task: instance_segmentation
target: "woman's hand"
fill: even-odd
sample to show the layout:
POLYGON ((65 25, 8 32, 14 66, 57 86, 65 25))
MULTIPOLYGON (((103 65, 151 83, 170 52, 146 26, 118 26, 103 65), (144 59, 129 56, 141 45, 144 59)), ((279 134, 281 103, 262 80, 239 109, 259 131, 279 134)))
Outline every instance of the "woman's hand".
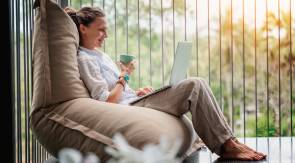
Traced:
POLYGON ((152 93, 154 91, 152 87, 145 87, 143 88, 139 88, 139 89, 135 91, 137 96, 142 96, 152 93))
POLYGON ((130 75, 133 73, 133 72, 135 68, 135 61, 133 61, 127 64, 124 64, 120 62, 118 63, 120 67, 122 73, 123 70, 123 72, 127 72, 129 76, 130 75))

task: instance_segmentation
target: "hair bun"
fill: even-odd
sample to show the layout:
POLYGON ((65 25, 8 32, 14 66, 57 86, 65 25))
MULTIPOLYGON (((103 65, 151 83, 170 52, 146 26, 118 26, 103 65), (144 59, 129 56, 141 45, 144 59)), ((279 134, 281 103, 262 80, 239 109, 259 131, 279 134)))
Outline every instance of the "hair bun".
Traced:
POLYGON ((79 27, 80 22, 79 24, 79 22, 78 11, 70 7, 66 7, 64 10, 72 19, 73 20, 77 27, 78 29, 79 27))
POLYGON ((68 15, 72 16, 76 16, 77 14, 77 10, 74 9, 70 7, 66 7, 64 10, 68 15))

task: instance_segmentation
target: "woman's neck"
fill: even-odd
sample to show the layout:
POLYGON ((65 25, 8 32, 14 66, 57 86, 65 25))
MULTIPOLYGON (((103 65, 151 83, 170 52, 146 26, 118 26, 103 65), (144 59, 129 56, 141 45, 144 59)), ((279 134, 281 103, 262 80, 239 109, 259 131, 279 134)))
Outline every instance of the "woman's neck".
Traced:
POLYGON ((87 49, 91 50, 95 50, 95 46, 90 43, 86 42, 88 41, 82 40, 82 42, 81 46, 87 49))
POLYGON ((80 45, 83 47, 90 50, 95 50, 95 47, 94 46, 84 45, 80 45))

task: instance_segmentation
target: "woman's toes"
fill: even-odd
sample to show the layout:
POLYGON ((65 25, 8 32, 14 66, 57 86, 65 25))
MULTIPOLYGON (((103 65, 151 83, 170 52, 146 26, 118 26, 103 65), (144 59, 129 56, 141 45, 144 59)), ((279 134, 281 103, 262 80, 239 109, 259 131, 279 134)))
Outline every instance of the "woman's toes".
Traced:
POLYGON ((259 152, 255 150, 240 142, 237 143, 252 151, 256 153, 261 156, 263 156, 263 158, 266 158, 267 155, 263 153, 259 152))
POLYGON ((257 160, 263 160, 264 158, 265 157, 257 154, 256 156, 257 160))

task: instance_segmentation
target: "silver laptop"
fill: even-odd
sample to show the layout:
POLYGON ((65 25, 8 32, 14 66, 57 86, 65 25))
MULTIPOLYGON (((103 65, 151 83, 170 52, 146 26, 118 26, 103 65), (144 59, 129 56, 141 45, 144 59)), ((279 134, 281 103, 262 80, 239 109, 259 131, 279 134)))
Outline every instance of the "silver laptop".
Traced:
POLYGON ((178 43, 175 55, 170 77, 169 84, 158 89, 149 94, 142 96, 139 98, 129 103, 132 104, 133 104, 147 97, 162 91, 172 87, 174 85, 183 80, 187 78, 187 71, 189 64, 191 53, 192 48, 192 44, 191 42, 181 41, 183 42, 178 42, 178 43))

